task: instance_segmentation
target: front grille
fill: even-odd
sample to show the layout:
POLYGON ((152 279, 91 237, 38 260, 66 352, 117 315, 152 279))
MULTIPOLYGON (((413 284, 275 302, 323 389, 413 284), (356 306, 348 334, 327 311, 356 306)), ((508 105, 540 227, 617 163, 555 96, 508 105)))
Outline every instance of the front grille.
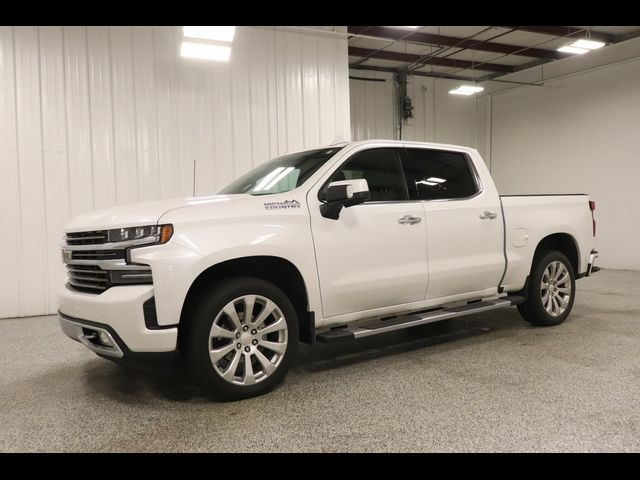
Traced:
POLYGON ((126 250, 136 246, 125 243, 121 248, 112 248, 117 243, 108 243, 108 230, 100 230, 96 231, 66 233, 66 243, 63 247, 63 258, 66 263, 68 276, 68 288, 89 293, 99 294, 114 286, 123 285, 153 284, 151 268, 147 265, 135 266, 127 262, 126 250))
POLYGON ((77 265, 67 264, 67 271, 70 285, 81 290, 89 290, 95 292, 101 292, 107 289, 111 286, 111 280, 108 272, 95 265, 77 265))
POLYGON ((102 244, 107 243, 108 239, 108 235, 107 230, 100 230, 96 231, 91 231, 68 233, 66 235, 66 243, 69 245, 85 245, 102 244))

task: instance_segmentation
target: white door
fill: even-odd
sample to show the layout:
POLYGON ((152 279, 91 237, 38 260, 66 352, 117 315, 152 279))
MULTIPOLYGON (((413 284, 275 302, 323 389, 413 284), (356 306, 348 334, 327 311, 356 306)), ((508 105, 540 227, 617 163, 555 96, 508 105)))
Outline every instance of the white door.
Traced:
POLYGON ((496 292, 504 270, 505 262, 503 250, 503 227, 502 214, 498 196, 493 185, 483 186, 470 159, 462 152, 429 149, 407 148, 404 166, 409 188, 413 197, 421 198, 424 204, 428 234, 429 286, 426 298, 431 299, 480 291, 488 295, 496 292))
POLYGON ((320 201, 316 198, 308 198, 324 316, 328 317, 423 300, 427 289, 427 237, 424 208, 421 201, 409 199, 406 183, 401 169, 399 148, 376 148, 357 152, 338 167, 326 182, 362 178, 367 180, 372 200, 363 204, 342 209, 338 220, 324 218, 319 211, 320 201), (406 217, 414 217, 413 221, 407 222, 406 217))

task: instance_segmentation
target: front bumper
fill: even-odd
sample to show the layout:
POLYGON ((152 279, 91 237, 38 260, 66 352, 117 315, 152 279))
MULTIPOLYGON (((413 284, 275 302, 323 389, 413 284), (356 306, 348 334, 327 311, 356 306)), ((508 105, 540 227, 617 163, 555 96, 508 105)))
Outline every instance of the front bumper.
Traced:
POLYGON ((58 291, 59 320, 63 332, 73 339, 79 341, 99 355, 117 359, 138 353, 171 352, 176 350, 178 330, 176 326, 150 330, 145 323, 143 304, 154 295, 153 286, 149 285, 113 286, 99 295, 71 290, 65 286, 58 291), (107 347, 98 340, 101 332, 112 339, 114 347, 107 347))

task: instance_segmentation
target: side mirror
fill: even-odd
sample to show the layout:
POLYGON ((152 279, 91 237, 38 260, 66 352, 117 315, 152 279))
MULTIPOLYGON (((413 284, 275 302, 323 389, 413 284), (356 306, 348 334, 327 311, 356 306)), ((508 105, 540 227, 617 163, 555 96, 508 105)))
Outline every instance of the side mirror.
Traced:
POLYGON ((322 216, 335 220, 339 218, 340 211, 343 207, 346 208, 363 203, 370 199, 370 193, 366 179, 356 179, 354 180, 348 180, 332 182, 329 184, 326 192, 325 203, 321 205, 320 209, 322 216))

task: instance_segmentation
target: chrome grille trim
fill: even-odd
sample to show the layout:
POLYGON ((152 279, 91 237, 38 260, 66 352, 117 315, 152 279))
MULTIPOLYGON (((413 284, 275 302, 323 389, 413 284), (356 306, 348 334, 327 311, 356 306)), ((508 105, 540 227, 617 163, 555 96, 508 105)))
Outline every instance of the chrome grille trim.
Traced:
POLYGON ((111 286, 111 281, 108 272, 101 269, 94 265, 87 265, 83 266, 77 265, 68 265, 67 270, 69 284, 75 287, 100 291, 104 291, 111 286))
POLYGON ((150 267, 145 265, 135 265, 127 264, 123 259, 118 260, 71 260, 67 262, 67 265, 92 265, 97 266, 104 270, 141 270, 150 269, 150 267))
POLYGON ((132 246, 139 246, 147 244, 150 245, 158 242, 158 237, 147 237, 144 238, 119 242, 115 242, 99 244, 68 244, 68 238, 64 248, 72 251, 101 250, 114 250, 123 249, 132 246))
POLYGON ((107 242, 108 236, 107 230, 100 230, 96 231, 77 232, 67 233, 65 238, 66 242, 69 246, 86 245, 90 245, 103 244, 107 242))
POLYGON ((74 250, 71 250, 72 254, 71 259, 74 260, 103 260, 120 259, 124 259, 124 250, 121 249, 117 250, 82 250, 78 251, 74 250))

